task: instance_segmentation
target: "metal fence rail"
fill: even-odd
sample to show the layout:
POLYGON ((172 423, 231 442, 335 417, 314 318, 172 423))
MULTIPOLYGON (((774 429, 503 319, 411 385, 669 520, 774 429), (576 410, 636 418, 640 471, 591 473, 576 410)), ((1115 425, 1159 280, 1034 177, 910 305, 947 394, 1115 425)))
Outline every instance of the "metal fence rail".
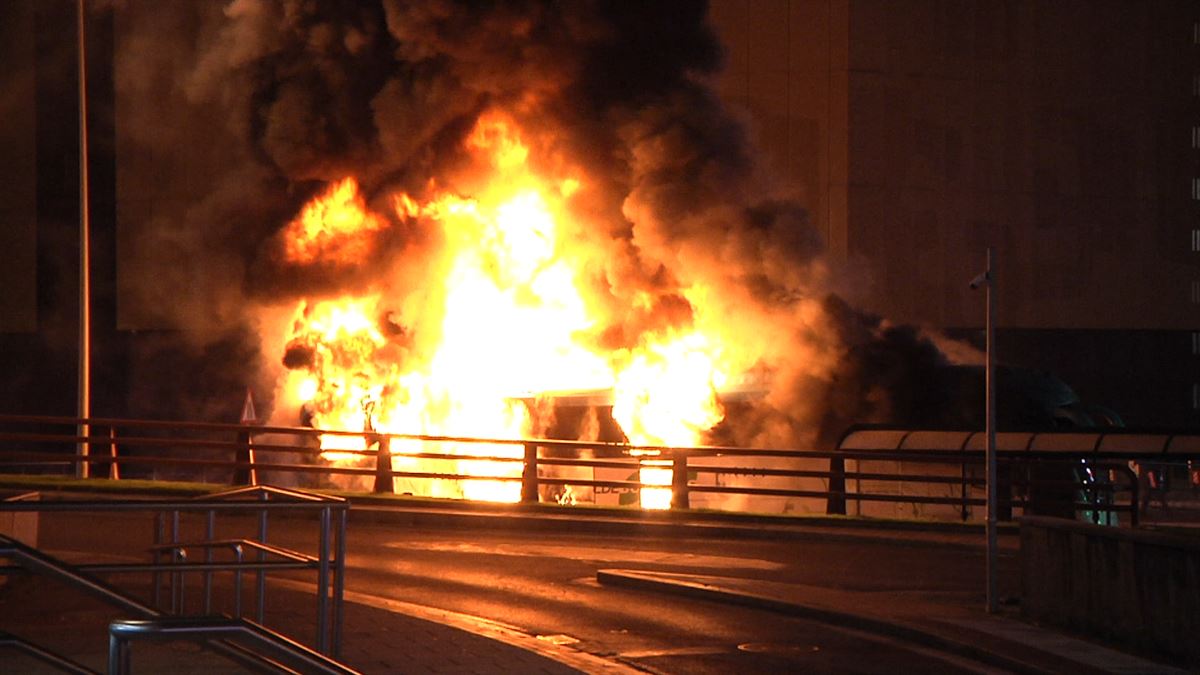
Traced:
MULTIPOLYGON (((206 646, 245 665, 259 669, 266 667, 279 671, 347 675, 355 672, 332 659, 259 625, 240 619, 224 619, 184 617, 166 617, 158 610, 135 599, 86 572, 4 535, 0 535, 0 556, 8 558, 22 568, 58 580, 143 619, 117 621, 110 625, 109 672, 129 672, 129 659, 125 641, 137 637, 158 637, 175 638, 186 632, 189 639, 205 642, 206 646), (249 644, 244 646, 226 641, 232 637, 249 644)), ((92 670, 15 636, 0 633, 0 645, 15 648, 63 672, 93 674, 92 670)))
MULTIPOLYGON (((706 495, 819 500, 827 513, 848 513, 847 505, 902 503, 954 508, 963 520, 971 518, 971 508, 981 505, 983 447, 973 440, 979 432, 962 432, 954 447, 921 445, 930 432, 874 429, 901 439, 897 444, 816 450, 716 447, 679 448, 547 439, 502 439, 225 424, 94 418, 85 420, 93 433, 82 437, 75 432, 83 420, 67 417, 0 415, 0 469, 56 461, 70 474, 78 462, 90 465, 93 477, 119 465, 121 478, 184 479, 239 485, 254 483, 265 471, 291 477, 300 484, 342 476, 365 478, 375 493, 394 493, 397 480, 482 481, 519 485, 519 501, 529 504, 550 500, 549 491, 575 489, 638 495, 649 489, 670 490, 671 509, 693 508, 693 496, 706 495), (361 449, 336 450, 351 462, 330 462, 321 447, 323 437, 355 438, 361 449), (646 480, 642 469, 658 471, 670 479, 646 480), (78 442, 95 449, 82 457, 74 452, 78 442), (460 462, 476 463, 465 471, 460 462)), ((1150 448, 1119 442, 1123 434, 1108 431, 1107 440, 1078 442, 1081 434, 1025 433, 1031 439, 1016 447, 1000 446, 1002 519, 1016 508, 1027 512, 1045 508, 1070 509, 1087 514, 1125 512, 1135 524, 1145 488, 1128 462, 1200 461, 1200 436, 1159 432, 1163 442, 1150 448), (1062 443, 1041 442, 1050 437, 1062 443)))
POLYGON ((131 642, 137 640, 190 640, 207 646, 217 640, 235 647, 246 646, 259 665, 281 672, 317 675, 357 675, 357 671, 262 626, 243 619, 216 619, 209 617, 173 617, 150 620, 122 620, 111 623, 109 629, 108 674, 113 675, 125 675, 131 672, 131 642))
POLYGON ((52 559, 13 539, 0 536, 0 556, 15 557, 20 566, 64 579, 140 617, 158 617, 164 604, 172 615, 185 613, 185 580, 188 573, 202 574, 203 613, 212 613, 213 575, 219 572, 232 573, 234 580, 235 618, 241 616, 242 574, 255 574, 255 619, 262 624, 265 613, 267 573, 302 569, 316 573, 317 595, 315 602, 317 651, 337 656, 341 650, 345 563, 345 534, 349 503, 342 498, 266 486, 255 486, 235 489, 199 498, 180 500, 108 500, 18 501, 0 502, 0 513, 57 512, 149 512, 155 514, 153 563, 86 564, 67 567, 46 562, 52 559), (307 555, 269 544, 268 537, 268 515, 272 513, 310 514, 318 520, 317 555, 307 555), (134 601, 91 575, 123 573, 153 574, 153 598, 150 606, 134 601), (220 540, 215 537, 217 515, 249 515, 257 519, 257 539, 220 540), (182 539, 184 514, 202 519, 204 536, 195 542, 182 539), (215 560, 214 550, 225 547, 236 553, 234 561, 215 560), (202 551, 204 560, 191 561, 189 551, 202 551), (164 586, 170 602, 163 603, 164 586))

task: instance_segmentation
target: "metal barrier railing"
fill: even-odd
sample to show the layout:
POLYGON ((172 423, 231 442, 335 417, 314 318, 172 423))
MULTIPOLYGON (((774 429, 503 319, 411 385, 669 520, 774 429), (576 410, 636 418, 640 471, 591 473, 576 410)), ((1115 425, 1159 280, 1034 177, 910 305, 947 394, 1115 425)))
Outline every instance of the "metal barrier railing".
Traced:
POLYGON ((135 640, 189 640, 206 644, 219 639, 235 647, 246 646, 262 665, 271 666, 280 672, 319 675, 357 675, 357 671, 262 626, 243 619, 215 619, 207 617, 173 617, 150 620, 122 620, 111 623, 109 629, 108 674, 113 675, 124 675, 131 672, 131 642, 135 640))
MULTIPOLYGON (((81 512, 91 514, 103 512, 152 512, 156 514, 152 563, 114 563, 73 565, 68 571, 54 567, 37 568, 69 580, 143 617, 159 617, 164 574, 167 579, 171 613, 184 613, 184 578, 189 573, 202 573, 204 613, 212 612, 213 573, 226 572, 234 574, 235 614, 241 613, 241 575, 246 572, 256 573, 255 618, 262 624, 265 612, 266 576, 269 572, 300 570, 316 571, 317 583, 316 612, 316 650, 336 657, 341 650, 345 563, 345 533, 349 503, 341 498, 267 486, 255 486, 187 500, 20 501, 0 503, 0 512, 81 512), (319 524, 316 555, 306 555, 271 545, 267 540, 269 512, 316 514, 319 524), (130 600, 90 575, 144 573, 153 574, 153 605, 145 605, 130 600), (216 514, 247 514, 258 517, 258 540, 215 540, 216 514), (182 540, 182 513, 204 516, 205 538, 194 542, 182 540), (217 561, 211 554, 215 548, 226 547, 255 552, 256 560, 217 561), (205 561, 188 561, 187 550, 205 550, 205 561), (168 561, 161 560, 163 551, 171 554, 168 561)), ((0 555, 19 556, 24 567, 40 565, 34 550, 4 536, 9 546, 0 549, 0 555)))
MULTIPOLYGON (((110 624, 109 673, 129 672, 129 652, 125 642, 136 637, 163 637, 171 639, 182 637, 201 642, 218 653, 256 670, 268 669, 291 673, 298 672, 345 675, 357 672, 332 659, 266 628, 242 619, 203 617, 165 617, 158 610, 135 599, 93 576, 79 566, 70 565, 16 540, 0 535, 0 555, 26 569, 65 583, 122 610, 144 618, 139 620, 120 620, 110 624), (229 638, 240 638, 236 643, 229 638)), ((0 633, 0 646, 14 648, 63 672, 95 675, 93 671, 69 659, 15 636, 0 633)), ((101 566, 89 566, 94 572, 101 566)))
MULTIPOLYGON (((824 500, 827 513, 847 514, 847 504, 900 503, 957 508, 965 521, 972 507, 983 505, 982 478, 973 468, 983 464, 983 449, 967 449, 965 441, 957 450, 908 448, 813 450, 717 447, 682 448, 546 439, 498 439, 281 427, 93 418, 86 421, 95 434, 76 436, 79 418, 0 415, 0 440, 11 447, 0 459, 10 463, 62 460, 64 468, 82 462, 97 466, 124 466, 123 477, 135 477, 168 466, 181 475, 195 477, 217 468, 224 476, 219 482, 253 481, 264 472, 309 476, 349 476, 372 481, 374 493, 392 493, 397 480, 489 481, 519 485, 518 499, 525 504, 544 501, 550 489, 580 488, 637 495, 648 489, 670 490, 670 508, 691 509, 693 495, 731 495, 824 500), (324 459, 322 438, 358 438, 363 449, 340 449, 336 452, 359 461, 334 464, 324 459), (957 495, 938 494, 936 490, 862 490, 862 485, 888 480, 908 485, 957 486, 957 495), (643 479, 640 470, 653 461, 669 478, 658 483, 643 479), (74 455, 77 443, 92 444, 112 451, 74 455), (487 463, 490 473, 461 470, 457 462, 487 463), (896 462, 896 469, 862 470, 864 462, 896 462), (428 459, 430 466, 404 469, 397 466, 428 459), (56 445, 59 453, 28 449, 56 445), (939 465, 952 467, 952 471, 934 471, 939 465), (858 464, 847 471, 847 462, 858 464)), ((1125 512, 1138 521, 1140 482, 1121 462, 1161 460, 1165 451, 1097 451, 1098 447, 1075 451, 1029 449, 997 452, 1002 476, 1008 476, 1000 496, 1007 510, 1051 506, 1085 512, 1125 512), (1034 465, 1055 466, 1080 474, 1069 481, 1043 480, 1026 470, 1034 465), (1080 465, 1099 467, 1103 461, 1106 475, 1089 477, 1073 470, 1080 465)), ((1168 443, 1173 461, 1200 460, 1200 444, 1173 438, 1168 443)))

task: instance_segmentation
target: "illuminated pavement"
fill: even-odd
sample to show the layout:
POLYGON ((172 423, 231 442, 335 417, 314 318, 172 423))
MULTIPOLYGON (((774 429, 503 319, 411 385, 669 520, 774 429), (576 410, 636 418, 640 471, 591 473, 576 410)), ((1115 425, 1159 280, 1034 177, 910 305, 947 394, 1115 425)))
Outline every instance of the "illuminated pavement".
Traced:
MULTIPOLYGON (((609 599, 601 610, 589 595, 570 595, 583 614, 602 614, 625 601, 657 618, 669 617, 673 599, 687 600, 686 611, 710 617, 726 616, 749 623, 761 639, 730 645, 692 635, 675 635, 676 645, 637 649, 611 639, 602 647, 589 641, 586 621, 574 620, 569 626, 581 630, 577 647, 612 656, 626 663, 655 672, 770 672, 777 669, 814 669, 826 672, 893 672, 899 662, 910 672, 1179 673, 1184 671, 1018 621, 1014 604, 995 617, 985 613, 982 592, 982 539, 978 531, 956 527, 874 527, 860 523, 813 520, 813 525, 743 524, 723 518, 607 514, 585 519, 490 510, 375 512, 357 504, 359 521, 397 522, 414 528, 412 541, 389 547, 412 566, 419 555, 436 552, 489 561, 489 577, 508 583, 503 558, 524 559, 525 574, 536 577, 537 560, 553 559, 557 568, 585 561, 609 599), (445 543, 427 527, 456 529, 445 543), (838 643, 845 637, 855 646, 839 651, 838 643), (468 536, 458 527, 488 534, 468 536), (640 539, 626 539, 630 531, 641 531, 640 539), (622 569, 604 566, 622 560, 622 569)), ((1001 594, 1015 598, 1016 537, 1001 538, 1001 594)), ((538 611, 514 613, 513 617, 537 627, 538 611)), ((441 597, 451 602, 460 589, 448 588, 441 597)), ((547 603, 546 595, 524 589, 525 594, 547 603)), ((541 588, 563 582, 542 577, 541 588)), ((450 576, 468 565, 459 561, 450 576)), ((576 589, 587 581, 575 578, 576 589)))
MULTIPOLYGON (((427 613, 425 618, 418 616, 423 610, 349 593, 345 609, 343 662, 364 673, 528 673, 540 675, 569 675, 580 672, 624 673, 632 670, 550 644, 542 644, 503 626, 446 614, 427 613)), ((106 625, 121 614, 45 579, 21 578, 0 591, 0 625, 4 630, 51 649, 94 671, 104 672, 108 650, 106 625)), ((137 642, 132 647, 133 672, 180 675, 245 672, 233 663, 195 645, 181 642, 169 643, 137 642)), ((285 582, 271 585, 267 624, 309 644, 316 629, 312 611, 314 591, 305 584, 292 585, 285 582)), ((61 672, 14 651, 0 650, 0 673, 40 674, 61 672)))
MULTIPOLYGON (((344 661, 365 673, 422 672, 522 673, 619 672, 693 673, 844 672, 1178 672, 1157 664, 982 611, 982 554, 979 533, 952 527, 897 529, 815 521, 806 525, 633 514, 556 515, 501 508, 403 508, 356 504, 350 515, 344 661)), ((103 628, 105 618, 66 605, 52 593, 18 584, 0 594, 0 617, 37 638, 67 640, 88 665, 102 671, 104 640, 85 641, 77 627, 90 622, 103 628), (29 607, 43 605, 29 620, 29 607)), ((44 515, 43 546, 52 550, 101 551, 129 550, 130 522, 44 515)), ((270 583, 267 625, 307 642, 313 633, 312 583, 280 579, 270 583)), ((171 667, 173 674, 228 672, 196 647, 183 649, 185 668, 171 667)), ((1015 595, 1015 537, 1003 536, 1001 595, 1015 595)), ((283 545, 301 544, 307 535, 301 524, 282 521, 272 529, 272 540, 283 545)), ((138 645, 134 657, 174 664, 181 652, 138 645)))

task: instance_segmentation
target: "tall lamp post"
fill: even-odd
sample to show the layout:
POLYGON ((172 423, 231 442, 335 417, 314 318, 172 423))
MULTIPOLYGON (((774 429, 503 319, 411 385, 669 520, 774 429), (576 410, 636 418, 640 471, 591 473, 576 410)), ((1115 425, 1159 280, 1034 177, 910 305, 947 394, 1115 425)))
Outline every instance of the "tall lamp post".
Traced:
POLYGON ((986 474, 986 602, 988 613, 996 613, 1000 610, 997 586, 997 492, 995 363, 996 354, 994 334, 996 305, 996 294, 995 249, 989 245, 987 251, 986 270, 970 282, 970 288, 975 289, 986 286, 986 316, 985 335, 986 351, 985 402, 986 448, 985 452, 986 474))
POLYGON ((90 433, 90 426, 87 420, 90 416, 90 231, 89 204, 89 167, 87 121, 87 92, 85 36, 85 11, 84 0, 77 0, 78 71, 79 91, 79 163, 80 181, 79 192, 80 226, 79 347, 77 416, 80 420, 76 435, 80 438, 77 447, 76 475, 81 478, 88 478, 90 473, 87 461, 91 444, 86 440, 90 433))

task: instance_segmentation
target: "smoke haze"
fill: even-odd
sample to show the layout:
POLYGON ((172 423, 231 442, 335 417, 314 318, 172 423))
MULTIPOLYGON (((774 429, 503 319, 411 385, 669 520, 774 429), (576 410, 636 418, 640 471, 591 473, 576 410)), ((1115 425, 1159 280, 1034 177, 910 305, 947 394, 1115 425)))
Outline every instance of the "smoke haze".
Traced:
MULTIPOLYGON (((421 195, 434 188, 471 193, 466 138, 484 113, 501 109, 534 135, 530 161, 586 176, 589 190, 573 203, 572 235, 590 246, 585 282, 604 307, 603 318, 589 339, 608 349, 634 344, 645 335, 694 324, 718 326, 722 339, 748 347, 757 361, 741 365, 759 375, 765 394, 722 429, 730 443, 783 446, 828 439, 846 424, 902 416, 922 405, 912 392, 946 357, 920 333, 858 312, 831 293, 838 275, 823 257, 824 243, 789 190, 765 172, 740 117, 717 98, 710 81, 722 66, 722 52, 700 2, 452 2, 238 0, 115 5, 117 32, 116 77, 119 135, 122 320, 126 325, 180 328, 198 348, 264 332, 267 318, 305 298, 385 287, 405 325, 421 324, 421 277, 437 269, 429 259, 439 243, 417 224, 396 215, 390 203, 395 193, 421 195), (346 176, 357 177, 364 201, 388 222, 355 263, 286 261, 281 233, 309 198, 346 176), (703 298, 687 296, 695 285, 721 290, 703 298)), ((261 354, 260 383, 283 361, 282 339, 260 334, 264 344, 280 344, 280 353, 261 354)))

